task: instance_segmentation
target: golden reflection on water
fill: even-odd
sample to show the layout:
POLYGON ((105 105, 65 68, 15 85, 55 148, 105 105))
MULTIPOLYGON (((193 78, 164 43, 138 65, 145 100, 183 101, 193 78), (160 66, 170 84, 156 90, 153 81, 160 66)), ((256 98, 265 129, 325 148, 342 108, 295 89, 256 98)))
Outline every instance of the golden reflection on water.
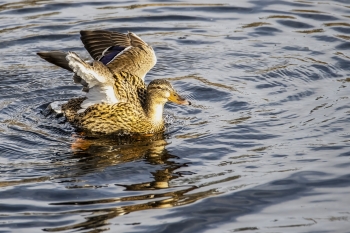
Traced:
POLYGON ((257 27, 268 25, 272 25, 270 23, 262 22, 252 22, 254 23, 250 23, 242 26, 242 28, 246 28, 257 27))
POLYGON ((187 194, 187 193, 196 189, 197 187, 193 186, 183 190, 158 194, 149 194, 106 200, 87 202, 61 203, 61 205, 76 205, 74 206, 102 203, 109 203, 113 202, 117 203, 124 202, 131 202, 149 200, 148 202, 140 204, 128 205, 113 208, 109 207, 100 209, 88 210, 81 210, 62 213, 67 215, 76 213, 83 214, 88 214, 89 216, 84 218, 85 221, 80 223, 68 225, 63 227, 49 228, 44 229, 44 231, 52 232, 76 229, 94 229, 99 227, 99 232, 109 230, 100 228, 101 227, 110 225, 109 224, 108 220, 131 213, 132 212, 153 209, 168 208, 176 206, 180 206, 189 204, 206 197, 212 196, 215 194, 215 190, 210 190, 202 192, 187 194))
POLYGON ((310 10, 296 9, 291 10, 294 12, 303 13, 312 13, 321 14, 325 14, 325 12, 314 10, 310 10))
POLYGON ((10 187, 23 184, 34 183, 44 182, 50 180, 50 177, 38 177, 34 178, 24 179, 13 181, 4 181, 0 182, 0 187, 10 187))
POLYGON ((42 17, 46 17, 60 14, 60 12, 53 12, 49 13, 41 14, 31 16, 25 17, 26 20, 37 19, 42 17))
POLYGON ((28 6, 36 6, 40 5, 44 2, 49 2, 46 0, 34 0, 26 1, 28 0, 23 0, 23 1, 8 3, 0 5, 0 11, 16 9, 21 9, 28 6))
POLYGON ((188 134, 184 134, 175 136, 176 138, 181 139, 193 139, 202 137, 209 134, 210 133, 186 133, 188 134))
POLYGON ((1 29, 0 32, 1 33, 8 33, 12 31, 14 31, 20 29, 34 27, 38 25, 39 24, 29 24, 27 25, 16 26, 14 27, 1 29))
POLYGON ((130 162, 131 161, 146 157, 149 158, 158 158, 164 153, 165 147, 168 143, 164 140, 165 136, 162 134, 157 134, 152 136, 147 136, 139 137, 141 136, 106 138, 84 138, 77 135, 71 146, 71 148, 74 153, 74 157, 80 157, 84 160, 84 156, 88 156, 92 155, 99 159, 97 166, 106 166, 106 167, 120 163, 130 162))
POLYGON ((223 120, 226 122, 231 125, 234 124, 234 125, 242 123, 250 119, 252 117, 248 116, 246 117, 241 117, 236 119, 230 120, 223 120))
POLYGON ((301 33, 309 34, 316 33, 320 33, 325 31, 322 29, 313 29, 311 30, 304 30, 296 31, 294 32, 301 33))
POLYGON ((272 56, 271 58, 278 58, 276 59, 280 58, 287 59, 285 58, 294 59, 307 63, 315 63, 319 64, 328 65, 328 64, 329 63, 318 60, 315 59, 310 57, 306 57, 302 58, 300 57, 287 55, 287 56, 280 57, 276 56, 272 56))
POLYGON ((303 3, 308 4, 313 4, 313 2, 300 0, 296 0, 295 2, 303 3))
POLYGON ((189 75, 185 76, 171 78, 167 78, 167 80, 171 81, 189 79, 194 79, 203 83, 209 86, 217 87, 225 89, 232 91, 238 91, 237 89, 231 86, 219 83, 213 82, 210 81, 205 78, 201 77, 197 75, 189 75))
POLYGON ((263 69, 253 72, 257 74, 262 74, 267 73, 273 71, 281 70, 286 68, 290 66, 294 66, 297 64, 284 64, 282 65, 275 65, 271 67, 265 68, 267 69, 263 69))
POLYGON ((350 57, 345 55, 344 53, 340 52, 336 52, 333 54, 338 55, 344 58, 350 59, 350 57))
POLYGON ((334 35, 337 37, 341 39, 348 40, 350 40, 350 36, 342 35, 334 35))
MULTIPOLYGON (((69 159, 71 166, 70 174, 60 175, 53 175, 49 177, 41 177, 11 181, 4 181, 0 183, 0 187, 9 187, 32 183, 39 183, 67 177, 78 177, 86 173, 99 171, 118 164, 131 162, 137 160, 145 160, 146 163, 154 165, 163 165, 157 170, 152 173, 152 180, 148 182, 136 183, 123 185, 115 184, 118 186, 124 187, 124 191, 136 191, 137 195, 128 195, 121 197, 68 202, 60 202, 50 203, 50 205, 57 206, 74 206, 74 210, 62 212, 59 214, 69 216, 77 214, 86 216, 82 222, 55 228, 46 228, 45 231, 52 232, 76 229, 92 229, 98 227, 103 231, 109 228, 103 229, 103 227, 109 225, 109 220, 132 212, 152 209, 167 208, 178 206, 186 205, 208 197, 220 194, 215 188, 207 189, 203 191, 202 187, 209 187, 215 184, 226 182, 240 178, 236 175, 198 185, 185 185, 173 186, 170 184, 171 180, 178 178, 182 174, 178 174, 174 171, 182 167, 187 167, 187 163, 177 163, 175 159, 179 157, 170 154, 166 147, 168 143, 163 135, 156 135, 142 140, 138 138, 104 139, 92 139, 77 137, 74 141, 71 146, 73 153, 69 159), (107 204, 100 208, 95 208, 90 205, 100 205, 107 204), (140 191, 145 192, 140 195, 140 191)), ((74 182, 85 182, 82 180, 72 179, 66 185, 65 189, 96 188, 100 188, 93 185, 86 184, 82 185, 75 185, 74 182)), ((43 212, 34 214, 38 216, 51 214, 43 212)), ((59 162, 56 166, 62 166, 59 162)))
POLYGON ((156 7, 168 7, 172 6, 177 7, 183 6, 198 7, 203 7, 220 6, 224 6, 227 4, 218 4, 192 3, 155 3, 151 4, 136 4, 125 6, 109 6, 98 8, 99 9, 112 9, 123 8, 131 10, 139 8, 156 7))
MULTIPOLYGON (((235 175, 203 184, 198 186, 192 185, 171 186, 170 181, 181 176, 174 171, 182 167, 187 167, 187 163, 178 163, 172 159, 177 158, 177 156, 170 154, 166 148, 168 144, 163 135, 156 135, 153 137, 149 137, 148 140, 134 141, 130 144, 124 144, 125 142, 136 139, 124 139, 119 141, 120 145, 116 145, 116 140, 98 139, 86 139, 80 138, 71 145, 77 143, 82 146, 82 141, 86 140, 83 147, 71 146, 75 148, 73 156, 79 165, 81 161, 85 169, 97 171, 118 164, 143 159, 149 164, 157 165, 162 164, 161 169, 152 172, 153 180, 149 182, 137 183, 124 185, 116 184, 118 186, 125 187, 124 191, 137 191, 137 195, 131 195, 123 197, 82 201, 49 203, 58 207, 60 205, 75 206, 75 210, 61 213, 63 215, 72 215, 77 213, 87 215, 83 222, 55 228, 46 228, 45 231, 52 232, 76 229, 92 229, 98 227, 103 227, 109 225, 108 220, 133 212, 152 209, 167 208, 178 206, 187 205, 207 197, 214 196, 220 194, 216 189, 212 188, 208 190, 194 192, 195 190, 216 184, 240 178, 240 176, 235 175), (95 209, 86 209, 83 207, 97 204, 108 204, 104 207, 95 209), (90 157, 94 157, 94 161, 87 163, 90 157), (155 194, 154 190, 159 190, 155 194), (145 194, 140 194, 141 190, 145 194), (132 202, 132 204, 122 204, 132 202), (114 203, 116 207, 111 207, 114 203)), ((89 184, 82 186, 77 186, 65 187, 70 189, 79 188, 90 188, 89 184)), ((109 229, 99 228, 104 231, 109 229)), ((214 174, 216 176, 221 174, 214 174)))
POLYGON ((342 22, 335 22, 333 23, 326 23, 323 25, 330 27, 335 27, 339 26, 350 27, 350 23, 342 22))
POLYGON ((273 18, 280 19, 278 18, 287 19, 295 19, 295 17, 294 16, 282 15, 272 15, 265 18, 268 19, 273 18))

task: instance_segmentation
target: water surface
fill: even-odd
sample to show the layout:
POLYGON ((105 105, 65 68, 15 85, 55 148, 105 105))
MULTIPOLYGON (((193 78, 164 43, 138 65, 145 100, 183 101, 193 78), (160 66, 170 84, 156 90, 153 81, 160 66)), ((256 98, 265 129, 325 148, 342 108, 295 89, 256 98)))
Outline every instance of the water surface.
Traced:
POLYGON ((146 1, 39 1, 0 1, 0 49, 2 56, 0 63, 0 231, 9 232, 203 232, 349 232, 350 156, 349 107, 350 35, 350 4, 346 1, 224 1, 168 1, 164 2, 146 1), (146 82, 159 78, 168 78, 179 91, 191 99, 193 106, 166 105, 166 110, 173 122, 170 133, 161 137, 138 141, 109 140, 105 139, 85 140, 77 136, 73 128, 61 118, 42 114, 49 103, 81 96, 80 87, 74 84, 70 73, 40 59, 35 52, 46 50, 74 51, 84 57, 89 58, 79 39, 79 31, 99 29, 136 33, 153 46, 159 61, 146 77, 146 82))

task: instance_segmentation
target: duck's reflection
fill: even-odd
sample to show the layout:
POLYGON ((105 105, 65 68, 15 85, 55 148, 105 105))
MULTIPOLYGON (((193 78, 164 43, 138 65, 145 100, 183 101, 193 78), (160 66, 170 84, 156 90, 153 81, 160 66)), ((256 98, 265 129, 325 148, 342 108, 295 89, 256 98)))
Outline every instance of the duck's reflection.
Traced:
POLYGON ((94 169, 102 169, 120 163, 125 163, 139 159, 144 159, 149 164, 156 165, 160 165, 158 170, 152 172, 152 181, 125 185, 115 184, 119 186, 125 187, 125 191, 139 191, 134 195, 115 198, 70 202, 50 203, 53 205, 80 206, 80 210, 70 211, 65 214, 72 214, 81 213, 81 215, 89 214, 83 222, 62 227, 44 229, 47 231, 65 231, 71 229, 76 229, 85 230, 98 228, 99 232, 104 231, 103 227, 109 225, 108 220, 136 211, 163 208, 185 205, 210 196, 219 194, 213 189, 188 193, 201 187, 194 186, 172 186, 169 184, 171 180, 177 178, 182 175, 174 172, 177 169, 188 165, 185 163, 177 163, 178 157, 170 154, 166 149, 167 142, 164 136, 159 136, 141 140, 129 138, 127 142, 122 140, 118 146, 112 145, 110 141, 106 140, 97 140, 81 139, 75 142, 79 144, 80 150, 77 149, 77 144, 73 146, 77 150, 74 155, 78 159, 85 164, 81 172, 88 170, 87 165, 94 166, 94 169), (90 206, 98 204, 105 207, 95 209, 90 206), (94 157, 96 161, 86 163, 94 157), (130 140, 133 140, 130 145, 130 140))
POLYGON ((179 176, 173 172, 179 168, 187 166, 187 163, 179 163, 175 162, 179 157, 170 154, 165 148, 167 144, 166 136, 162 134, 143 137, 121 137, 110 139, 95 139, 97 138, 90 139, 78 137, 71 146, 74 152, 73 158, 78 159, 77 166, 81 165, 81 168, 76 169, 75 175, 78 176, 82 175, 87 172, 93 170, 103 169, 117 164, 126 163, 143 159, 147 164, 158 165, 162 169, 151 172, 153 181, 143 183, 127 185, 118 185, 126 188, 124 189, 127 191, 144 191, 149 190, 169 188, 169 182, 179 176))
MULTIPOLYGON (((178 159, 179 157, 169 154, 165 147, 168 143, 165 136, 161 134, 151 136, 139 137, 141 136, 133 137, 101 138, 88 138, 76 137, 76 138, 71 147, 73 154, 72 159, 76 159, 75 168, 75 176, 80 176, 92 170, 96 171, 97 170, 106 168, 114 165, 143 160, 148 164, 157 165, 163 165, 165 171, 155 172, 158 174, 154 174, 155 181, 164 180, 164 175, 159 174, 172 173, 174 170, 187 165, 174 162, 174 159, 178 159)), ((168 181, 172 179, 169 175, 165 175, 168 181)), ((169 186, 164 186, 165 188, 169 186)))

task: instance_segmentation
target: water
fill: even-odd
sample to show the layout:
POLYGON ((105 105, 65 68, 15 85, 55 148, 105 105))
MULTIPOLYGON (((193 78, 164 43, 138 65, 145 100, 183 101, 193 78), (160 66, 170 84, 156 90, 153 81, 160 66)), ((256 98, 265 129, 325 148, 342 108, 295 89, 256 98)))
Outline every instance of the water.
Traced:
POLYGON ((179 2, 125 1, 120 2, 48 1, 0 1, 0 132, 0 232, 236 232, 349 232, 350 156, 349 112, 350 28, 350 6, 348 1, 224 1, 183 1, 179 2), (166 111, 174 117, 173 131, 159 138, 137 141, 109 140, 105 139, 83 140, 76 135, 73 128, 61 119, 41 114, 49 103, 82 95, 79 87, 73 84, 70 73, 43 61, 35 53, 39 51, 52 50, 74 51, 88 58, 79 39, 79 30, 102 29, 136 33, 153 46, 159 61, 146 78, 146 82, 158 78, 168 78, 177 90, 191 98, 193 106, 166 105, 166 111))

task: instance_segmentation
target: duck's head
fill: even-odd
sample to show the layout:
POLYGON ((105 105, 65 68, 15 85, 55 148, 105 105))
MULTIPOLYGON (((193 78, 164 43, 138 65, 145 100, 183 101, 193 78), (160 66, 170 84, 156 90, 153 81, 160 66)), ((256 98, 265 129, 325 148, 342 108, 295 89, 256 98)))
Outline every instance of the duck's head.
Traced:
POLYGON ((149 83, 148 87, 147 88, 147 92, 150 98, 152 98, 152 101, 159 103, 165 104, 168 101, 181 105, 191 105, 191 102, 185 99, 179 95, 168 81, 163 79, 156 79, 149 83))

